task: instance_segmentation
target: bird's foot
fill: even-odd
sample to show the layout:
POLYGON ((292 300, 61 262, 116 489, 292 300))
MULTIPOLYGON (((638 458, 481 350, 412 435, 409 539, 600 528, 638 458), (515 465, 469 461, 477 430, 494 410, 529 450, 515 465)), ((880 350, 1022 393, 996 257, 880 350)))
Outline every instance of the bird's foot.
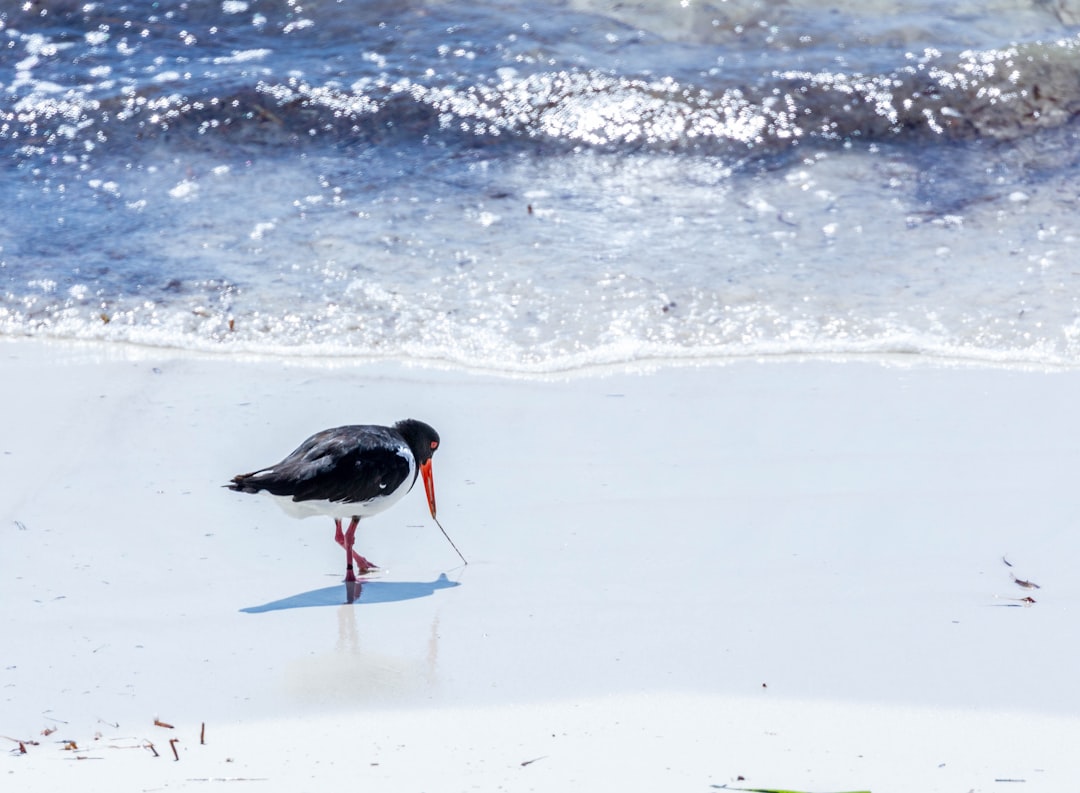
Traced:
POLYGON ((365 563, 361 564, 356 568, 350 565, 347 569, 346 575, 344 581, 347 583, 357 582, 359 576, 363 576, 375 573, 381 572, 381 568, 365 560, 365 563))
POLYGON ((379 567, 354 551, 353 553, 353 557, 358 566, 359 574, 362 575, 378 571, 379 567))

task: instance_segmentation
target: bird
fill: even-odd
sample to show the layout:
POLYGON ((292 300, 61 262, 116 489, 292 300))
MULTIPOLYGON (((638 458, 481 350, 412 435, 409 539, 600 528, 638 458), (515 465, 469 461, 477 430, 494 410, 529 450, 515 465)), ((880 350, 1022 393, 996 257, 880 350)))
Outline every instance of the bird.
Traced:
POLYGON ((320 515, 332 517, 336 526, 335 541, 347 551, 346 583, 355 583, 354 560, 362 576, 379 568, 354 550, 355 533, 360 520, 378 514, 393 505, 412 489, 418 476, 422 476, 430 514, 464 563, 465 559, 438 522, 432 473, 432 456, 440 444, 440 436, 429 424, 413 419, 404 419, 391 427, 376 425, 352 425, 323 430, 309 437, 279 463, 249 473, 236 475, 225 487, 244 493, 267 493, 291 516, 299 518, 320 515), (342 520, 350 517, 349 527, 343 531, 342 520))

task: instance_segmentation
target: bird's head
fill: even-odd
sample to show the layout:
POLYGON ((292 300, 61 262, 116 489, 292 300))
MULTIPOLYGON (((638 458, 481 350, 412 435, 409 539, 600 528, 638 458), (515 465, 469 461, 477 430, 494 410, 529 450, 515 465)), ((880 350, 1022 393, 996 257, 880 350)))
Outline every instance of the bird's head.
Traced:
POLYGON ((431 464, 432 455, 439 446, 440 440, 438 433, 429 424, 413 419, 406 419, 396 423, 395 427, 405 440, 413 454, 423 478, 426 495, 432 517, 436 518, 436 505, 431 464))

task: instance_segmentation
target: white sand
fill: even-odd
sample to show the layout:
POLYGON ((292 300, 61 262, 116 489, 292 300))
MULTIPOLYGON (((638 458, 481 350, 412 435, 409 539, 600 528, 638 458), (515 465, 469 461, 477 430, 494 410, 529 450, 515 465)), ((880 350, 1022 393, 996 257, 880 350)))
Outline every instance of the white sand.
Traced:
POLYGON ((0 779, 2 791, 235 789, 321 791, 340 783, 394 791, 527 790, 707 791, 722 785, 814 791, 1061 791, 1080 780, 1078 493, 1080 372, 1040 373, 876 362, 750 362, 538 382, 394 365, 234 360, 137 349, 15 341, 0 344, 0 632, 0 735, 38 745, 6 743, 0 779), (354 606, 344 606, 343 558, 329 519, 292 520, 270 501, 221 489, 231 475, 273 462, 315 430, 344 423, 392 421, 409 415, 432 423, 444 438, 434 465, 441 520, 471 563, 464 570, 427 515, 422 490, 360 528, 358 550, 386 568, 354 606))

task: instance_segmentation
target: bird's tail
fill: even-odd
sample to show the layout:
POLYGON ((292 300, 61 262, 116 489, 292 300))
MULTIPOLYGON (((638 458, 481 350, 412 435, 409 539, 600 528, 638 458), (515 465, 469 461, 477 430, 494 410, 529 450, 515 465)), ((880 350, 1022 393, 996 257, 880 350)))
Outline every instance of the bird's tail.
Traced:
POLYGON ((243 474, 233 477, 231 482, 222 486, 234 491, 253 494, 259 492, 264 488, 250 481, 254 474, 243 474))

